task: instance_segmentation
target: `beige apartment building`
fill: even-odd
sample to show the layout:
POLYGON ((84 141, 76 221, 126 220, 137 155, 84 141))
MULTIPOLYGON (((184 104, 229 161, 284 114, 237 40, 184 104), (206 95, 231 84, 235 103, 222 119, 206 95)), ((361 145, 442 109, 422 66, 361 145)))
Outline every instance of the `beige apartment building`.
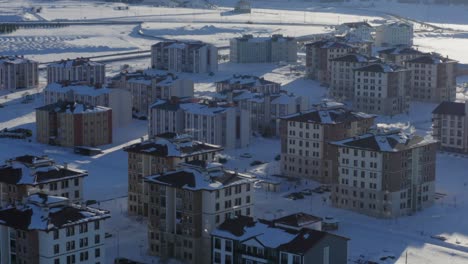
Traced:
POLYGON ((63 102, 59 102, 43 106, 36 109, 36 125, 37 141, 41 143, 49 144, 68 147, 79 146, 88 146, 93 147, 112 143, 113 128, 112 121, 112 110, 106 107, 81 104, 74 102, 63 102))
POLYGON ((24 155, 6 160, 4 164, 0 166, 0 207, 3 208, 23 201, 23 199, 35 193, 40 192, 68 198, 71 203, 79 203, 83 201, 83 184, 84 178, 89 174, 85 171, 69 168, 67 164, 59 165, 53 160, 46 156, 40 156, 24 155))
POLYGON ((433 110, 432 115, 433 130, 432 134, 434 138, 440 142, 441 148, 448 151, 468 153, 468 101, 464 102, 442 102, 433 110))
POLYGON ((132 97, 132 112, 139 116, 148 116, 150 105, 158 99, 170 99, 173 97, 193 97, 194 91, 194 81, 187 79, 182 79, 174 74, 165 72, 154 72, 149 70, 147 71, 139 71, 131 73, 127 72, 123 72, 119 74, 112 79, 111 87, 126 90, 130 92, 132 97))
POLYGON ((276 34, 269 37, 255 37, 252 35, 244 35, 241 37, 230 39, 230 61, 234 63, 266 63, 289 62, 293 63, 297 62, 297 40, 292 37, 285 37, 280 34, 276 34))
POLYGON ((318 81, 325 84, 329 84, 331 80, 331 65, 330 60, 344 55, 353 52, 357 52, 357 48, 350 45, 344 42, 326 39, 315 42, 306 44, 306 68, 307 74, 310 78, 318 81))
POLYGON ((78 58, 74 59, 61 60, 55 63, 48 64, 47 69, 47 80, 48 84, 54 83, 58 83, 66 81, 71 82, 77 82, 75 81, 83 82, 89 85, 103 85, 105 82, 105 64, 93 61, 87 58, 78 58))
POLYGON ((418 101, 434 102, 455 101, 456 97, 456 74, 458 62, 447 57, 442 57, 441 55, 433 53, 422 56, 409 60, 404 63, 404 66, 410 70, 411 76, 410 94, 412 99, 418 101))
POLYGON ((144 181, 144 177, 161 173, 168 171, 175 170, 178 164, 185 162, 198 161, 205 161, 210 162, 214 160, 216 154, 222 150, 221 146, 212 145, 193 140, 190 136, 182 134, 170 133, 164 133, 151 140, 139 143, 129 146, 124 149, 128 154, 128 210, 129 214, 134 215, 148 216, 149 208, 149 202, 147 186, 144 181))
POLYGON ((354 96, 353 105, 356 110, 374 114, 385 115, 393 115, 405 113, 409 110, 409 97, 410 75, 409 70, 395 64, 376 63, 354 69, 354 96))
POLYGON ((315 180, 324 183, 331 183, 332 177, 332 169, 334 165, 334 156, 330 154, 328 142, 342 139, 359 135, 367 132, 374 123, 375 116, 352 111, 344 108, 342 104, 330 104, 318 105, 315 109, 308 111, 281 118, 280 123, 281 153, 281 171, 282 175, 315 180))
POLYGON ((149 208, 148 232, 149 250, 151 255, 159 256, 163 259, 174 258, 186 263, 201 264, 210 263, 211 257, 209 250, 211 246, 211 232, 227 219, 240 215, 253 216, 254 208, 253 177, 233 171, 225 170, 219 163, 192 163, 190 164, 183 164, 176 170, 147 177, 145 181, 148 185, 150 203, 149 208))
POLYGON ((356 53, 351 53, 345 55, 334 58, 329 61, 331 65, 331 79, 329 89, 329 93, 331 97, 337 100, 342 101, 350 100, 354 98, 354 69, 365 66, 372 63, 378 62, 380 60, 378 58, 370 57, 360 54, 356 53))
POLYGON ((38 62, 18 56, 0 56, 0 90, 6 90, 13 91, 19 89, 29 89, 38 87, 38 62))
POLYGON ((399 130, 388 129, 384 130, 380 129, 369 133, 349 138, 339 141, 331 142, 330 152, 335 156, 335 164, 331 199, 333 206, 380 218, 392 218, 415 213, 432 205, 434 201, 435 189, 437 141, 406 133, 399 130))

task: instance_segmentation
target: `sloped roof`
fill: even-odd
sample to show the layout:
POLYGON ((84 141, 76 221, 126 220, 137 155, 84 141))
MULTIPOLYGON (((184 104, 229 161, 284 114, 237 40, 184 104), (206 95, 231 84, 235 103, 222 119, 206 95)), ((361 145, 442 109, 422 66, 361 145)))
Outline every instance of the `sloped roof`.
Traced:
POLYGON ((453 115, 463 116, 467 115, 465 105, 465 103, 455 102, 442 102, 431 112, 434 114, 453 115))

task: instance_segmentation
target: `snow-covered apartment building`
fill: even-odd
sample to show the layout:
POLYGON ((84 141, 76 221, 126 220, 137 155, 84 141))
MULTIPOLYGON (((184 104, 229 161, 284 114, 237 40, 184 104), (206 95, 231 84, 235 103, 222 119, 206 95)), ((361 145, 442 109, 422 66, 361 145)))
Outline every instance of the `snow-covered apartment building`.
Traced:
POLYGON ((373 34, 374 30, 372 26, 367 22, 363 21, 364 22, 356 22, 344 23, 340 25, 335 28, 336 33, 340 35, 344 35, 351 34, 357 37, 362 40, 371 41, 373 41, 372 32, 373 34))
POLYGON ((391 218, 410 214, 428 207, 433 204, 435 192, 435 181, 437 141, 406 133, 399 130, 380 128, 369 133, 337 141, 331 142, 330 151, 336 158, 334 169, 331 199, 333 206, 380 218, 391 218))
POLYGON ((365 66, 371 63, 379 62, 379 59, 374 57, 370 57, 356 53, 350 53, 345 55, 334 58, 329 61, 331 65, 331 79, 329 89, 330 96, 335 99, 341 101, 349 100, 354 98, 354 69, 365 66))
POLYGON ((458 62, 438 54, 433 53, 417 57, 404 62, 404 66, 409 69, 411 74, 410 95, 412 99, 418 101, 435 102, 454 101, 456 98, 456 74, 458 62))
POLYGON ((464 102, 442 102, 432 112, 433 131, 432 133, 434 138, 439 141, 441 148, 450 151, 468 153, 468 101, 464 102))
POLYGON ((404 113, 409 110, 410 71, 400 66, 394 64, 380 63, 375 63, 354 69, 354 95, 353 106, 355 110, 374 114, 387 115, 394 115, 404 113))
POLYGON ((267 63, 288 62, 297 63, 297 40, 292 37, 285 37, 279 33, 270 37, 255 37, 252 35, 244 35, 241 37, 230 39, 230 61, 236 63, 267 63))
POLYGON ((0 263, 5 264, 49 264, 72 263, 106 263, 105 252, 105 233, 104 228, 105 222, 110 216, 110 212, 73 204, 67 198, 40 194, 35 194, 28 197, 21 203, 14 206, 0 210, 0 263))
POLYGON ((425 53, 413 48, 404 46, 399 46, 401 47, 396 47, 382 50, 378 51, 378 56, 383 60, 386 62, 396 64, 400 66, 404 66, 405 61, 411 60, 422 56, 427 55, 427 53, 425 53))
POLYGON ((89 59, 85 58, 78 58, 72 59, 62 60, 54 63, 48 64, 47 69, 47 80, 48 84, 61 82, 66 81, 72 82, 79 81, 84 82, 89 85, 101 85, 105 84, 105 64, 93 61, 89 59))
POLYGON ((308 77, 312 79, 316 80, 322 83, 329 84, 331 80, 331 65, 330 60, 356 51, 359 49, 344 42, 333 40, 324 39, 326 40, 321 40, 311 43, 306 44, 306 69, 308 77))
POLYGON ((309 228, 309 224, 316 221, 316 217, 302 213, 298 213, 272 220, 257 219, 247 216, 237 216, 233 218, 226 219, 217 229, 212 232, 212 241, 211 246, 212 264, 243 263, 299 264, 319 263, 336 264, 347 263, 348 251, 348 238, 336 235, 312 228, 309 228))
POLYGON ((227 149, 245 147, 250 144, 251 131, 250 122, 250 115, 248 111, 240 109, 232 104, 211 101, 207 102, 193 102, 190 100, 184 100, 173 99, 169 100, 158 100, 151 106, 149 120, 149 135, 153 136, 167 132, 184 133, 191 135, 194 139, 211 144, 220 145, 227 149))
POLYGON ((126 147, 124 151, 128 153, 128 210, 129 214, 134 215, 148 216, 149 208, 149 200, 147 187, 144 181, 144 177, 170 171, 175 170, 180 163, 195 161, 213 162, 215 158, 215 155, 223 149, 220 146, 212 145, 192 140, 191 136, 172 133, 164 133, 152 139, 126 147))
POLYGON ((404 45, 410 47, 413 45, 413 25, 408 23, 400 22, 390 22, 392 23, 387 23, 376 27, 375 32, 375 46, 379 47, 386 46, 391 46, 404 45))
POLYGON ((0 90, 6 90, 13 91, 19 89, 27 89, 36 88, 39 82, 38 79, 38 62, 18 56, 0 56, 0 90))
POLYGON ((151 64, 153 69, 162 70, 167 70, 173 72, 206 73, 216 72, 218 68, 218 50, 214 45, 197 41, 162 41, 151 46, 151 64))
POLYGON ((86 146, 93 147, 102 145, 111 144, 113 138, 112 111, 110 108, 101 106, 94 106, 72 102, 59 101, 55 103, 43 106, 36 109, 36 131, 37 141, 41 143, 49 144, 67 147, 80 146, 86 146))
POLYGON ((0 167, 0 207, 6 207, 22 201, 25 197, 38 192, 45 192, 50 195, 66 197, 70 202, 79 203, 83 201, 83 182, 88 173, 84 171, 69 168, 67 164, 62 165, 56 164, 53 160, 46 156, 39 156, 25 155, 9 159, 0 167))
POLYGON ((149 206, 150 210, 148 224, 148 236, 150 254, 165 258, 173 258, 184 261, 184 263, 205 264, 211 262, 211 255, 209 251, 211 247, 211 232, 224 221, 236 215, 253 216, 254 208, 253 178, 248 175, 226 170, 218 163, 189 162, 189 164, 183 164, 176 170, 152 176, 146 178, 150 200, 149 206))
POLYGON ((222 94, 230 91, 241 90, 246 90, 252 92, 266 94, 268 93, 273 94, 279 93, 281 89, 281 85, 282 84, 267 80, 262 77, 260 77, 249 75, 234 74, 231 78, 225 79, 226 80, 216 82, 216 92, 222 94))
POLYGON ((192 80, 179 78, 178 76, 172 73, 162 72, 155 72, 148 70, 150 71, 123 72, 114 77, 110 86, 113 88, 124 89, 130 91, 132 98, 132 111, 138 115, 143 116, 147 116, 149 111, 149 106, 158 99, 170 99, 173 97, 193 97, 194 91, 194 84, 192 80))
POLYGON ((94 106, 100 106, 112 108, 112 118, 113 116, 112 125, 115 127, 122 127, 128 125, 132 119, 132 98, 130 92, 122 89, 111 89, 104 87, 87 85, 81 82, 70 83, 64 82, 62 83, 54 83, 48 84, 44 90, 44 102, 46 105, 55 103, 60 101, 65 102, 80 102, 78 103, 94 106))
POLYGON ((349 110, 344 108, 342 104, 324 104, 312 110, 295 114, 281 118, 280 123, 281 153, 281 162, 280 167, 282 175, 295 177, 308 178, 324 183, 330 183, 333 176, 332 171, 335 157, 328 152, 329 147, 328 142, 342 139, 359 135, 367 132, 374 123, 375 116, 349 110))

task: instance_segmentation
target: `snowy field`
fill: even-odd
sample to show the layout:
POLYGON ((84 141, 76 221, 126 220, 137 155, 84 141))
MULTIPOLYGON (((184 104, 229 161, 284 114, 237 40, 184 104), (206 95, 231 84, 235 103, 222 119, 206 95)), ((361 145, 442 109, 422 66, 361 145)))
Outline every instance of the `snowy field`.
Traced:
MULTIPOLYGON (((371 22, 398 16, 408 17, 430 23, 448 29, 441 32, 418 32, 414 41, 422 51, 435 51, 468 64, 468 22, 467 7, 410 5, 396 4, 385 0, 372 4, 356 1, 332 6, 309 1, 253 0, 253 14, 234 15, 230 12, 235 0, 218 0, 213 7, 194 0, 191 8, 174 8, 145 5, 130 6, 130 10, 115 10, 123 4, 83 1, 0 0, 0 21, 51 20, 115 21, 132 23, 123 25, 81 25, 58 28, 36 29, 20 29, 10 34, 0 35, 0 54, 23 54, 42 62, 84 56, 90 56, 148 49, 156 41, 154 37, 202 40, 226 47, 230 38, 246 33, 261 36, 279 33, 296 37, 328 32, 333 25, 345 22, 369 20, 371 22), (42 12, 37 14, 27 11, 34 6, 42 6, 42 12)), ((283 197, 286 193, 317 185, 311 182, 295 183, 283 181, 281 193, 268 193, 256 188, 256 216, 268 218, 302 210, 321 217, 331 215, 342 222, 338 233, 351 238, 349 254, 353 261, 361 255, 377 258, 382 255, 395 255, 397 260, 385 262, 404 264, 407 255, 408 263, 468 263, 468 204, 466 164, 468 157, 439 152, 437 162, 437 192, 445 194, 434 206, 415 215, 392 220, 380 220, 333 208, 322 201, 328 194, 307 196, 304 200, 291 201, 283 197), (433 239, 431 235, 442 235, 448 238, 445 242, 433 239)), ((0 139, 0 160, 23 154, 48 155, 60 162, 68 162, 71 166, 90 171, 85 181, 85 197, 102 201, 100 206, 113 212, 107 231, 113 235, 108 241, 107 264, 116 256, 130 257, 149 263, 157 263, 157 259, 146 256, 146 230, 144 220, 126 217, 127 159, 123 147, 136 142, 147 133, 147 122, 134 120, 130 127, 115 129, 114 143, 103 147, 104 153, 94 157, 78 156, 70 149, 51 146, 20 140, 0 139)), ((304 79, 302 73, 291 72, 290 67, 271 64, 240 65, 223 62, 214 76, 203 74, 181 74, 195 80, 196 96, 212 96, 215 89, 213 82, 225 79, 234 74, 254 74, 282 84, 284 89, 292 93, 309 97, 311 102, 318 102, 327 97, 327 90, 316 82, 304 79)), ((229 151, 222 154, 230 160, 225 166, 254 174, 260 177, 267 177, 278 172, 278 163, 273 160, 280 152, 279 139, 255 138, 248 148, 229 151), (239 158, 245 151, 254 154, 252 159, 239 158), (254 167, 249 165, 254 159, 267 163, 254 167)), ((35 119, 34 108, 42 106, 41 89, 26 91, 35 96, 34 103, 22 104, 20 99, 25 91, 13 93, 0 92, 0 103, 6 106, 0 110, 0 129, 16 127, 31 128, 35 134, 35 119)), ((436 104, 412 103, 409 115, 378 118, 378 122, 398 123, 402 126, 413 125, 419 134, 431 135, 431 113, 436 104)), ((118 73, 122 64, 128 64, 135 69, 148 68, 150 59, 140 59, 107 64, 107 76, 118 73)), ((460 88, 459 99, 465 99, 468 89, 460 84, 468 82, 468 76, 458 78, 460 88)), ((41 73, 41 85, 45 84, 44 73, 41 73)))

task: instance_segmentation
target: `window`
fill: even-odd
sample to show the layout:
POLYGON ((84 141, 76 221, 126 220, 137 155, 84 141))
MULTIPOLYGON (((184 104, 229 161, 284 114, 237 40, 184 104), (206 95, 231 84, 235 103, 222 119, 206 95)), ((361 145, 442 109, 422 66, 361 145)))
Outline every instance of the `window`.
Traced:
POLYGON ((60 245, 56 244, 54 246, 54 254, 58 254, 59 252, 59 246, 60 245))
POLYGON ((94 224, 94 228, 95 230, 99 230, 100 226, 99 220, 98 222, 97 220, 94 224))
POLYGON ((225 250, 229 252, 233 251, 232 250, 232 241, 230 240, 225 240, 225 250))
POLYGON ((95 235, 95 244, 99 244, 100 242, 100 235, 95 235))
POLYGON ((66 235, 67 237, 72 236, 76 233, 74 231, 74 226, 70 226, 72 227, 67 227, 66 230, 66 235))
POLYGON ((96 248, 98 249, 95 249, 95 258, 99 258, 100 256, 100 248, 96 248))
POLYGON ((59 230, 54 230, 53 233, 53 239, 55 240, 59 238, 59 230))
POLYGON ((56 258, 58 259, 54 259, 54 264, 60 264, 60 259, 56 258))
POLYGON ((221 249, 221 240, 219 238, 215 238, 215 248, 217 249, 221 249))
POLYGON ((87 223, 82 223, 84 224, 80 224, 79 227, 79 233, 86 233, 88 231, 88 227, 87 223))
POLYGON ((68 256, 67 257, 67 264, 74 264, 76 262, 75 257, 75 255, 70 255, 68 256))
POLYGON ((74 185, 77 186, 79 185, 79 178, 75 178, 74 181, 74 185))
POLYGON ((80 261, 84 261, 88 260, 88 253, 86 250, 85 252, 81 252, 80 255, 80 261))

